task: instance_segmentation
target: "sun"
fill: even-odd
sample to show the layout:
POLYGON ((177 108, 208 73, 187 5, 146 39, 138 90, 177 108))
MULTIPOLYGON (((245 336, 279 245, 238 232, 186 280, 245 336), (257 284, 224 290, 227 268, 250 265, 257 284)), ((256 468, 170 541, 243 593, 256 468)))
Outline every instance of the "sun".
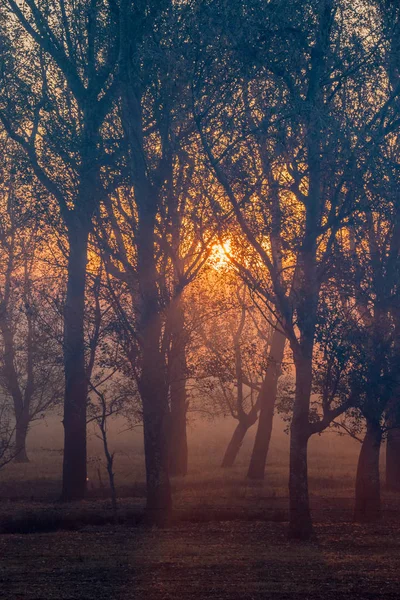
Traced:
POLYGON ((212 249, 210 256, 210 260, 212 264, 215 269, 221 269, 226 267, 230 262, 231 248, 232 244, 230 239, 228 239, 222 243, 215 244, 212 249))

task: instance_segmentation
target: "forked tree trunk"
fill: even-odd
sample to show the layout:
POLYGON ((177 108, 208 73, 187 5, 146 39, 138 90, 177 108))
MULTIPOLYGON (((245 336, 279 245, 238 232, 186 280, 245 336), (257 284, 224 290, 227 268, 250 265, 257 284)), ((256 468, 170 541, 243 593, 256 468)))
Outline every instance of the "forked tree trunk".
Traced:
POLYGON ((247 475, 249 479, 260 480, 264 479, 266 462, 268 453, 272 430, 274 412, 276 400, 278 380, 280 375, 286 337, 280 331, 275 330, 273 334, 269 356, 269 360, 266 374, 261 388, 258 402, 260 407, 260 413, 256 435, 253 450, 247 475))
POLYGON ((296 375, 296 382, 295 401, 290 433, 290 468, 289 481, 290 511, 289 534, 293 539, 308 540, 312 535, 313 530, 309 503, 308 480, 308 462, 307 458, 308 442, 310 436, 309 425, 309 406, 312 378, 312 359, 295 359, 296 375))
POLYGON ((68 280, 64 316, 64 358, 65 380, 64 415, 63 423, 64 427, 64 448, 62 501, 83 500, 86 489, 87 474, 86 419, 87 397, 87 385, 85 365, 84 324, 85 290, 87 255, 88 231, 78 222, 75 227, 70 229, 69 238, 68 280))
POLYGON ((357 467, 355 497, 354 521, 359 522, 370 522, 379 519, 381 506, 380 493, 380 483, 379 462, 382 437, 382 431, 379 423, 367 418, 367 430, 362 444, 357 467))
POLYGON ((393 491, 400 491, 400 429, 390 429, 387 436, 386 455, 386 487, 393 491))
POLYGON ((187 475, 188 461, 187 426, 186 420, 187 416, 187 404, 186 381, 187 375, 186 352, 186 339, 184 319, 184 314, 180 298, 178 298, 173 304, 171 308, 171 345, 169 370, 170 382, 170 415, 169 438, 169 456, 170 474, 173 476, 183 476, 187 475))

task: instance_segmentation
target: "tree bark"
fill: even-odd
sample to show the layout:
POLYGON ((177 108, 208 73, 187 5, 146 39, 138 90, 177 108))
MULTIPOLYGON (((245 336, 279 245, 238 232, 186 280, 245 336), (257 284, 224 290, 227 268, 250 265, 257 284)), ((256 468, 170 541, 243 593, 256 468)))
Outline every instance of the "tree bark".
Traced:
POLYGON ((238 423, 234 431, 231 439, 228 445, 223 458, 221 466, 223 468, 231 468, 234 464, 238 454, 243 442, 245 436, 248 430, 255 421, 252 423, 246 419, 238 423))
POLYGON ((187 414, 187 404, 186 381, 187 374, 186 351, 186 339, 184 318, 184 314, 180 298, 177 298, 171 307, 171 343, 169 373, 170 379, 170 416, 169 439, 169 458, 170 474, 173 476, 184 476, 187 474, 188 462, 188 452, 186 418, 187 414))
POLYGON ((144 336, 142 351, 142 365, 139 386, 143 407, 144 442, 147 490, 146 515, 149 522, 162 525, 168 520, 172 505, 172 501, 169 477, 168 442, 168 395, 165 377, 165 367, 159 347, 159 335, 156 331, 160 331, 159 316, 153 314, 152 322, 148 323, 148 327, 141 329, 144 336))
POLYGON ((306 540, 310 538, 313 530, 309 503, 308 480, 308 462, 307 457, 308 441, 310 436, 309 419, 309 407, 312 379, 312 358, 304 359, 295 357, 296 379, 295 401, 290 436, 290 470, 289 481, 290 511, 289 534, 294 539, 306 540))
POLYGON ((167 431, 169 411, 168 400, 168 388, 166 378, 166 360, 161 348, 162 327, 157 284, 157 273, 154 252, 155 211, 150 197, 146 203, 146 196, 142 196, 146 185, 142 180, 135 190, 139 199, 139 220, 137 234, 138 277, 140 294, 140 301, 138 327, 141 342, 142 358, 139 388, 143 405, 145 460, 146 464, 147 496, 146 510, 148 520, 161 526, 168 519, 172 506, 172 500, 169 477, 168 431, 167 431))
POLYGON ((393 491, 400 491, 400 428, 390 429, 387 436, 386 455, 386 487, 393 491))
POLYGON ((85 364, 84 324, 85 292, 88 236, 88 228, 84 227, 82 223, 76 222, 74 227, 70 227, 69 234, 68 280, 64 315, 64 358, 65 380, 64 415, 63 423, 64 427, 64 447, 62 501, 73 501, 83 499, 86 491, 87 472, 86 421, 87 397, 87 382, 85 364))
MULTIPOLYGON (((168 519, 172 504, 168 464, 168 444, 166 427, 167 417, 162 391, 156 391, 154 381, 148 387, 143 379, 141 389, 141 393, 143 405, 144 439, 147 490, 146 513, 148 521, 158 525, 163 525, 168 519)), ((144 369, 147 373, 146 379, 150 370, 144 369)))
MULTIPOLYGON (((122 124, 129 151, 128 158, 138 215, 135 240, 137 252, 137 278, 139 290, 139 306, 132 307, 138 312, 137 329, 141 352, 140 374, 138 378, 138 385, 143 407, 144 440, 147 492, 146 512, 148 521, 161 525, 168 519, 172 504, 169 476, 168 441, 168 391, 165 354, 161 348, 162 334, 161 307, 158 288, 159 276, 157 269, 155 238, 156 218, 161 192, 161 182, 153 183, 149 174, 149 166, 146 155, 142 108, 143 92, 139 62, 132 59, 137 49, 138 38, 132 35, 132 29, 139 34, 136 24, 140 10, 132 12, 130 2, 122 2, 121 7, 121 48, 119 66, 120 91, 122 115, 122 124)), ((147 25, 139 30, 143 36, 147 30, 151 35, 153 20, 147 16, 143 20, 147 25)))
POLYGON ((16 420, 15 439, 16 446, 16 450, 15 463, 28 463, 29 460, 26 449, 26 441, 29 425, 29 417, 24 414, 17 416, 16 420))
POLYGON ((370 522, 379 519, 381 506, 380 495, 380 484, 379 461, 382 436, 382 431, 379 423, 367 418, 367 430, 362 444, 358 462, 356 480, 355 498, 354 521, 359 522, 370 522))
POLYGON ((187 438, 186 415, 186 399, 183 403, 183 399, 176 394, 174 398, 171 395, 171 413, 170 417, 171 425, 169 429, 169 454, 170 476, 186 476, 188 468, 188 447, 187 438))
POLYGON ((280 374, 286 338, 280 331, 275 330, 273 334, 267 370, 260 392, 259 401, 260 409, 260 413, 257 431, 254 445, 247 476, 249 479, 260 480, 264 479, 266 461, 268 453, 272 430, 274 411, 277 393, 277 385, 280 374))
POLYGON ((309 437, 307 432, 303 431, 302 429, 292 428, 290 443, 290 477, 289 481, 290 499, 290 524, 289 528, 290 536, 295 539, 305 540, 309 539, 312 533, 312 524, 309 504, 308 481, 308 468, 307 457, 308 441, 309 437))
MULTIPOLYGON (((7 386, 13 400, 14 413, 16 426, 15 433, 15 441, 16 449, 15 462, 25 463, 29 461, 26 450, 26 440, 29 424, 29 407, 30 397, 28 393, 25 398, 20 386, 16 367, 16 363, 14 339, 14 335, 9 321, 8 306, 9 297, 7 296, 0 311, 0 327, 4 343, 4 375, 7 382, 7 386)), ((8 281, 11 282, 11 270, 9 270, 8 277, 8 281)), ((28 374, 28 385, 31 381, 29 371, 28 374)))

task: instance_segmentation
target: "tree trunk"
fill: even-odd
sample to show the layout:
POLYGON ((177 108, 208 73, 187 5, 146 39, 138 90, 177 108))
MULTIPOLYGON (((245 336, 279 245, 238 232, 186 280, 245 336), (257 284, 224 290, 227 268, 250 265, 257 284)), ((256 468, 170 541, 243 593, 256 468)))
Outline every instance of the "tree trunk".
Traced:
POLYGON ((386 487, 393 491, 400 491, 400 429, 390 429, 387 436, 386 457, 386 487))
POLYGON ((147 204, 143 180, 136 190, 141 201, 139 205, 139 221, 137 235, 138 276, 140 295, 140 302, 138 328, 141 341, 142 359, 139 389, 143 405, 145 458, 146 466, 147 496, 146 510, 148 521, 161 525, 168 519, 172 506, 172 501, 169 477, 168 426, 169 407, 168 402, 168 389, 166 377, 166 363, 165 356, 161 348, 162 329, 157 282, 157 273, 154 252, 154 240, 155 212, 148 197, 147 204))
MULTIPOLYGON (((21 389, 16 368, 17 363, 15 354, 14 333, 10 325, 8 310, 8 303, 10 299, 9 292, 11 285, 12 262, 10 262, 6 277, 6 289, 0 312, 0 328, 4 344, 4 363, 3 374, 12 397, 16 425, 15 434, 15 441, 16 449, 15 462, 25 463, 29 461, 26 451, 26 438, 29 425, 29 394, 26 398, 27 402, 24 402, 24 396, 21 389)), ((30 381, 28 372, 28 383, 30 381)))
POLYGON ((159 346, 160 319, 155 313, 152 320, 148 324, 148 328, 143 330, 144 337, 142 351, 142 365, 139 386, 143 407, 144 442, 147 490, 146 515, 149 522, 162 526, 168 520, 172 505, 172 501, 169 476, 168 429, 168 393, 165 376, 165 366, 159 346))
POLYGON ((188 459, 187 430, 186 426, 187 404, 186 381, 187 374, 186 353, 186 338, 184 318, 184 313, 180 298, 177 298, 171 308, 171 343, 169 372, 170 382, 170 416, 169 439, 169 456, 170 474, 173 476, 183 476, 187 475, 188 459))
POLYGON ((309 503, 308 480, 308 464, 307 457, 308 441, 310 436, 309 425, 309 407, 312 379, 312 361, 311 357, 304 359, 295 358, 296 378, 295 400, 290 435, 290 472, 289 479, 290 513, 289 534, 293 539, 308 540, 312 535, 312 523, 309 503))
POLYGON ((64 314, 64 358, 65 380, 64 415, 64 450, 62 500, 67 501, 81 500, 85 495, 87 476, 86 420, 87 396, 87 383, 85 365, 84 325, 85 291, 87 256, 88 232, 78 221, 69 232, 69 244, 68 277, 66 299, 64 314))
POLYGON ((177 392, 173 393, 171 388, 171 406, 169 436, 169 458, 170 472, 171 476, 186 476, 188 467, 188 449, 187 438, 186 415, 186 392, 177 392))
POLYGON ((290 476, 289 480, 290 502, 290 522, 289 529, 290 537, 295 539, 306 540, 310 538, 312 534, 312 524, 309 504, 308 481, 308 468, 307 457, 308 441, 309 437, 307 432, 292 427, 290 443, 290 476))
POLYGON ((231 439, 228 445, 222 461, 221 467, 226 468, 231 468, 234 464, 246 434, 251 425, 255 422, 251 423, 246 420, 238 422, 231 439))
POLYGON ((172 505, 171 493, 169 477, 167 427, 167 412, 162 406, 162 398, 156 399, 153 385, 153 390, 149 390, 150 395, 142 388, 145 457, 147 489, 146 516, 149 522, 162 526, 168 519, 172 505))
MULTIPOLYGON (((146 508, 147 520, 151 523, 162 525, 168 520, 172 505, 172 501, 169 477, 168 428, 169 409, 168 404, 168 390, 166 382, 166 367, 163 355, 160 348, 161 328, 160 316, 152 302, 147 302, 146 307, 142 304, 141 315, 140 334, 142 338, 142 360, 139 387, 143 408, 144 441, 147 489, 147 497, 146 508)), ((150 296, 146 297, 150 300, 150 296)))
POLYGON ((144 440, 146 471, 147 495, 146 511, 148 520, 160 525, 168 518, 172 505, 172 501, 169 476, 168 441, 167 429, 168 407, 168 387, 166 381, 166 365, 165 354, 161 347, 162 338, 161 305, 158 286, 159 276, 157 265, 155 242, 156 217, 161 189, 150 180, 144 140, 144 130, 142 108, 142 91, 131 53, 136 39, 132 45, 132 15, 129 3, 123 3, 122 10, 124 17, 121 22, 120 91, 122 115, 122 124, 128 145, 130 169, 138 215, 138 219, 135 240, 137 252, 137 278, 139 290, 139 306, 134 302, 134 310, 138 312, 137 330, 141 351, 141 370, 138 385, 143 407, 144 440))
POLYGON ((28 463, 29 461, 26 449, 26 440, 28 431, 29 423, 29 416, 28 419, 25 415, 21 415, 16 419, 15 440, 16 446, 16 450, 15 463, 28 463))
POLYGON ((247 476, 249 479, 260 480, 264 479, 266 461, 268 453, 272 430, 274 410, 276 400, 278 379, 279 379, 285 344, 285 337, 280 331, 275 330, 273 334, 267 370, 260 392, 258 403, 260 407, 260 413, 257 431, 254 445, 247 476))
POLYGON ((370 522, 379 519, 380 515, 380 484, 379 461, 382 436, 382 431, 379 423, 367 418, 367 430, 362 444, 358 462, 356 479, 355 500, 354 520, 357 522, 370 522))

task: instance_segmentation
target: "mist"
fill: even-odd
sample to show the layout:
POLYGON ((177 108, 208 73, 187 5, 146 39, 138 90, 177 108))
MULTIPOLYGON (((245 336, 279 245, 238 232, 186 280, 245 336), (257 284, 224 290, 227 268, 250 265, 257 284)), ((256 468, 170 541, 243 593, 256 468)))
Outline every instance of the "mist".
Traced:
POLYGON ((399 598, 400 390, 400 4, 398 0, 45 0, 1 0, 0 5, 0 555, 0 597, 31 600, 171 599, 358 598, 399 598))

